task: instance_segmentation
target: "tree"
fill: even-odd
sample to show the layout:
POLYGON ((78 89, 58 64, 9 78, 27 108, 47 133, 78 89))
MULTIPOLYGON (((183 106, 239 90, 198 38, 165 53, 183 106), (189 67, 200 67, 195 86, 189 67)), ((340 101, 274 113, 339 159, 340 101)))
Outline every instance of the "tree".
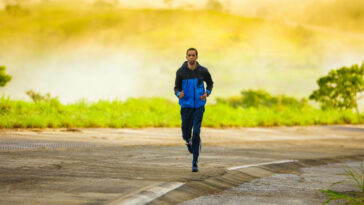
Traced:
POLYGON ((223 5, 217 0, 208 0, 206 3, 206 9, 211 10, 222 11, 223 9, 223 5))
POLYGON ((6 67, 4 66, 0 66, 0 87, 2 87, 6 85, 12 78, 10 75, 6 75, 5 73, 6 67))
POLYGON ((356 111, 359 117, 360 116, 358 108, 358 100, 364 97, 362 93, 364 90, 364 61, 360 67, 356 64, 349 67, 342 67, 336 70, 331 70, 327 75, 322 77, 317 80, 317 82, 319 89, 313 91, 309 98, 310 99, 320 102, 322 109, 330 108, 349 109, 355 108, 356 111))

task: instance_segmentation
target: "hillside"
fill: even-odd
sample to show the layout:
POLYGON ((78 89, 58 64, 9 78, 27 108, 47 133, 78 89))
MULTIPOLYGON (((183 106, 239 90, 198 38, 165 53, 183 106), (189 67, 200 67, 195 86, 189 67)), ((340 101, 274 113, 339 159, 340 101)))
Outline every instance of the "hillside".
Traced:
POLYGON ((158 9, 127 9, 108 7, 102 8, 87 4, 79 5, 73 5, 69 3, 54 2, 46 4, 32 4, 14 11, 4 10, 0 11, 0 44, 7 48, 15 47, 19 45, 41 50, 58 49, 68 43, 84 44, 90 42, 107 46, 123 45, 142 48, 161 49, 172 49, 185 48, 186 44, 196 45, 202 49, 214 51, 218 48, 224 49, 236 46, 241 43, 247 44, 252 42, 256 36, 256 31, 270 27, 271 35, 278 35, 282 38, 293 42, 304 43, 303 37, 310 37, 308 32, 302 36, 301 30, 278 25, 269 26, 267 22, 256 18, 248 18, 219 12, 202 10, 193 11, 158 9))

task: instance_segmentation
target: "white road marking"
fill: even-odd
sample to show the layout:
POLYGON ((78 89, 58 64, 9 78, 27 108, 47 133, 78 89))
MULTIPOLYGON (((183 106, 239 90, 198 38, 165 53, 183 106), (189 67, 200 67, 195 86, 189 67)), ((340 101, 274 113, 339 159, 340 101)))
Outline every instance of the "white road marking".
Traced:
POLYGON ((164 183, 159 183, 156 185, 149 187, 147 187, 135 193, 131 194, 128 195, 110 203, 110 205, 135 205, 144 204, 148 203, 161 196, 169 192, 182 186, 185 183, 177 182, 162 182, 164 183))
POLYGON ((275 164, 287 163, 291 162, 295 162, 298 160, 280 160, 282 161, 267 162, 255 164, 246 165, 236 166, 228 168, 226 169, 230 171, 232 170, 235 170, 240 169, 252 167, 264 165, 275 164))
POLYGON ((145 136, 156 136, 163 137, 167 136, 172 137, 177 136, 181 136, 181 133, 174 133, 156 132, 151 132, 148 130, 139 130, 127 129, 124 129, 120 130, 115 130, 113 134, 119 135, 126 134, 147 135, 145 136))
MULTIPOLYGON (((109 205, 130 205, 145 204, 150 202, 168 193, 169 192, 182 186, 185 183, 177 182, 162 182, 146 187, 145 187, 137 191, 122 197, 110 203, 109 205)), ((246 168, 264 165, 275 164, 288 163, 298 161, 296 160, 280 160, 282 161, 267 162, 255 164, 236 166, 228 168, 226 169, 229 171, 246 168)))

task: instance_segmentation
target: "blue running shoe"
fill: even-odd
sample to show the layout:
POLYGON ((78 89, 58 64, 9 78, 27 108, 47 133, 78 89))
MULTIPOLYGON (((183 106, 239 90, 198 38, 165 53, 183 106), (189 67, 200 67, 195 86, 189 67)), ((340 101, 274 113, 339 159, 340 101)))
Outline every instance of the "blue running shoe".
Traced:
POLYGON ((192 154, 193 153, 192 150, 192 142, 191 141, 187 141, 186 144, 187 147, 189 152, 192 154))
POLYGON ((193 165, 195 166, 192 166, 192 172, 198 172, 199 170, 197 165, 193 165))

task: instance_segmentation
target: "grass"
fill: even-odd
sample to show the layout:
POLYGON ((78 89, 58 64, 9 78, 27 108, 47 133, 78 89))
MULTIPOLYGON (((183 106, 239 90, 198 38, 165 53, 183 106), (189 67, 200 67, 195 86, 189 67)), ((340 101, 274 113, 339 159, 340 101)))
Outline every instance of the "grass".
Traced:
MULTIPOLYGON (((45 101, 29 102, 18 100, 13 100, 8 97, 0 97, 0 128, 51 128, 70 127, 74 128, 91 127, 131 128, 150 127, 179 127, 181 122, 180 117, 180 108, 177 101, 172 101, 162 98, 130 98, 125 101, 116 100, 110 101, 101 100, 97 102, 91 103, 81 100, 72 104, 61 104, 57 99, 53 99, 45 101)), ((308 105, 301 107, 282 106, 278 107, 252 107, 246 108, 238 107, 234 107, 227 104, 219 103, 212 105, 207 105, 203 121, 203 126, 208 127, 243 127, 266 126, 282 126, 336 124, 358 124, 363 122, 358 119, 355 113, 350 110, 320 110, 308 105)))
POLYGON ((321 191, 326 194, 326 196, 330 198, 322 204, 324 205, 334 200, 341 200, 347 202, 344 204, 357 205, 364 205, 364 166, 362 163, 361 166, 358 171, 354 169, 349 167, 343 169, 345 173, 342 175, 346 176, 346 179, 342 180, 343 181, 336 182, 331 185, 332 186, 346 182, 352 183, 356 185, 359 189, 361 191, 355 192, 354 191, 342 193, 329 189, 321 191))

